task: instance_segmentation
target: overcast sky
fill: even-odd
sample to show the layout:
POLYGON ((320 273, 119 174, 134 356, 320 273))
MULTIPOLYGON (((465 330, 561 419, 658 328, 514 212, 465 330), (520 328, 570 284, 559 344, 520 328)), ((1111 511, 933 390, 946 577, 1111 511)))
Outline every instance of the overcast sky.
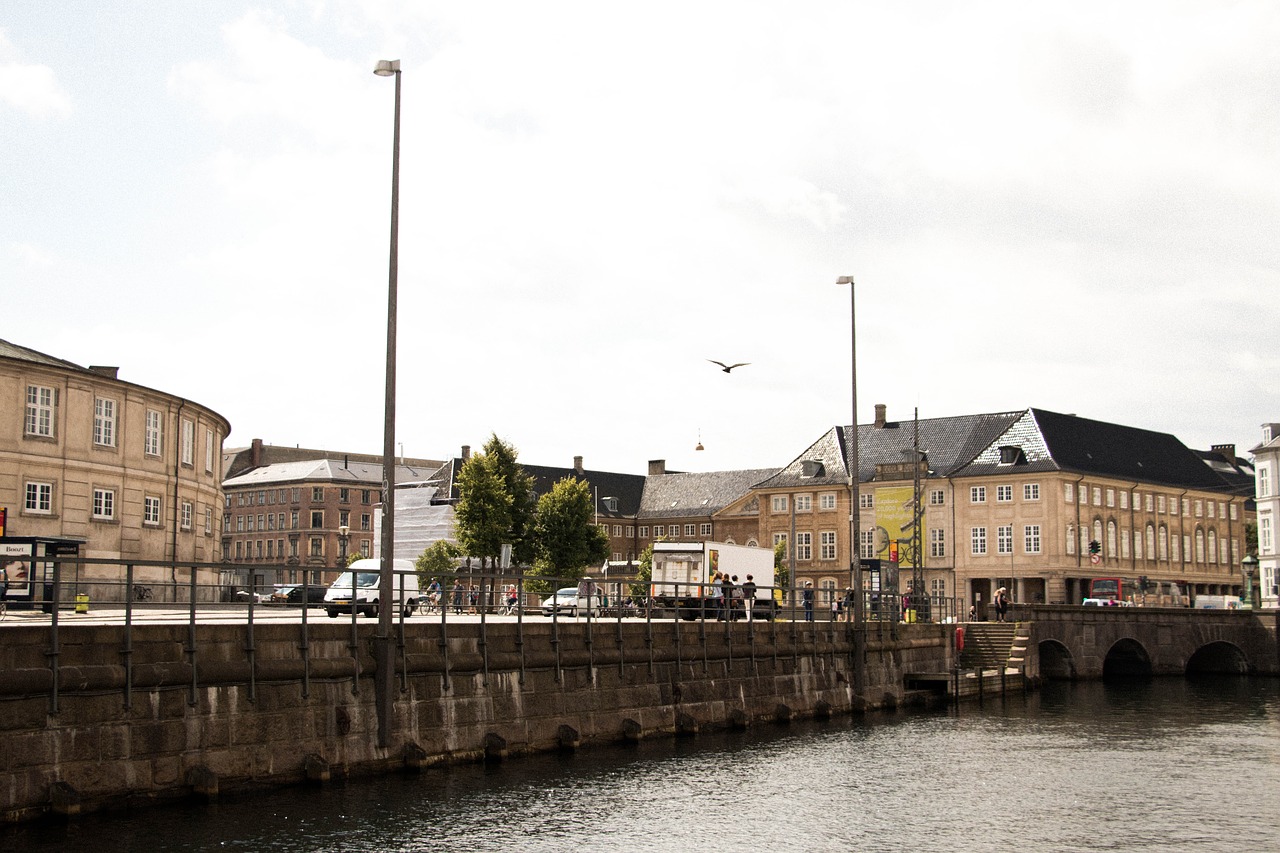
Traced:
POLYGON ((893 419, 1041 408, 1172 433, 1194 448, 1235 441, 1242 454, 1260 440, 1259 423, 1280 419, 1276 347, 1267 339, 1280 311, 1280 6, 1273 2, 1027 3, 692 2, 94 2, 6 0, 0 13, 0 338, 84 365, 119 365, 122 379, 196 400, 231 420, 230 447, 251 442, 381 453, 394 82, 370 73, 379 58, 403 62, 397 437, 407 455, 445 459, 498 433, 529 463, 642 473, 651 458, 690 471, 783 466, 832 425, 850 421, 850 298, 837 276, 856 276, 859 421, 885 402, 893 419), (751 363, 727 376, 706 359, 751 363))

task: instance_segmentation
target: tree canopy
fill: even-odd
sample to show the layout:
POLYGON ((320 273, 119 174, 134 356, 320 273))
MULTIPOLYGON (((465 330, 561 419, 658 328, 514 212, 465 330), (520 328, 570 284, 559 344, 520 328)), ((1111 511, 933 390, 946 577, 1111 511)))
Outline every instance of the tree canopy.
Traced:
POLYGON ((534 528, 538 554, 534 573, 549 577, 570 578, 580 573, 584 568, 601 562, 609 556, 609 541, 604 533, 593 521, 594 505, 590 489, 586 482, 573 477, 566 477, 555 484, 552 489, 539 498, 534 528))

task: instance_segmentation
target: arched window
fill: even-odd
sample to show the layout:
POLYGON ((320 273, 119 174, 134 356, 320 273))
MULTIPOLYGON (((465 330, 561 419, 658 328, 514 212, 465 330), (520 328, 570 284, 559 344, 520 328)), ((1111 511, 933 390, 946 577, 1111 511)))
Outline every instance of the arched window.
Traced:
POLYGON ((1076 534, 1074 525, 1068 524, 1066 531, 1066 553, 1070 555, 1076 553, 1075 542, 1075 538, 1076 534))
POLYGON ((1216 530, 1210 529, 1208 533, 1208 563, 1212 564, 1219 562, 1218 551, 1218 544, 1216 530))
POLYGON ((1203 529, 1197 528, 1195 532, 1195 562, 1202 565, 1205 561, 1205 538, 1203 529))
POLYGON ((1107 537, 1106 542, 1107 556, 1114 559, 1117 555, 1117 528, 1116 523, 1112 520, 1107 521, 1107 537))
POLYGON ((1160 525, 1158 532, 1158 550, 1157 554, 1160 561, 1168 561, 1168 533, 1166 525, 1160 525))
POLYGON ((1140 560, 1144 558, 1143 539, 1143 533, 1141 529, 1135 529, 1133 540, 1134 558, 1140 560))
POLYGON ((1092 527, 1093 527, 1092 536, 1093 541, 1097 541, 1101 545, 1103 541, 1103 525, 1100 518, 1095 518, 1092 527))
POLYGON ((1153 524, 1148 524, 1146 528, 1146 559, 1151 560, 1157 559, 1156 541, 1155 528, 1153 524))

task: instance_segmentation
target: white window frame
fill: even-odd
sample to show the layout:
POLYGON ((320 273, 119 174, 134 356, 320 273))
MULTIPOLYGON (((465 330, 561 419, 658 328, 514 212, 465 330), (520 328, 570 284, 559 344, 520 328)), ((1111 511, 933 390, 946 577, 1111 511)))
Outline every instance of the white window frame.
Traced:
POLYGON ((181 503, 180 524, 182 530, 191 530, 193 519, 194 508, 192 502, 184 499, 181 503))
POLYGON ((181 464, 188 466, 194 466, 194 422, 187 419, 182 419, 181 424, 181 464))
POLYGON ((93 430, 93 441, 96 446, 115 448, 117 430, 116 401, 110 398, 96 397, 93 430))
POLYGON ((1025 483, 1023 486, 1023 501, 1039 501, 1040 497, 1040 492, 1039 483, 1025 483))
POLYGON ((145 415, 144 448, 144 454, 150 456, 160 456, 163 449, 162 414, 159 410, 147 409, 145 415))
POLYGON ((1041 526, 1037 524, 1031 525, 1024 525, 1024 553, 1029 554, 1039 554, 1041 551, 1041 526))
POLYGON ((771 498, 771 512, 776 513, 783 513, 788 511, 788 495, 773 495, 771 498))
POLYGON ((1013 554, 1014 545, 1013 536, 1013 525, 998 525, 996 529, 997 547, 995 552, 999 555, 1009 555, 1013 554))
POLYGON ((160 527, 162 520, 162 499, 157 496, 149 496, 144 496, 144 501, 143 518, 142 522, 144 526, 160 527))
POLYGON ((214 430, 206 428, 206 434, 205 457, 205 470, 208 474, 213 472, 214 456, 214 430))
POLYGON ((970 493, 970 499, 971 503, 986 503, 986 486, 971 486, 970 493))
POLYGON ((206 535, 212 535, 213 519, 213 511, 211 507, 205 507, 205 514, 204 531, 206 535))
POLYGON ((28 385, 27 389, 24 428, 24 435, 40 438, 56 438, 56 432, 58 397, 57 389, 50 386, 28 385))
POLYGON ((712 523, 700 523, 700 535, 706 537, 710 537, 712 534, 712 523))
POLYGON ((812 495, 807 494, 795 495, 795 502, 796 512, 812 512, 812 495))
POLYGON ((825 561, 835 560, 837 557, 837 535, 835 530, 825 530, 819 532, 819 559, 825 561))
POLYGON ((1008 503, 1013 501, 1013 486, 1010 484, 1001 484, 996 486, 996 502, 1001 503, 1008 503))
POLYGON ((929 533, 930 541, 930 557, 946 557, 946 537, 944 528, 932 528, 929 533))
POLYGON ((929 506, 941 506, 945 505, 945 491, 941 489, 935 489, 930 491, 929 502, 929 506))
POLYGON ((696 535, 696 525, 691 523, 686 523, 684 526, 684 535, 691 538, 696 535))
POLYGON ((987 553, 987 527, 973 527, 971 530, 971 554, 975 556, 985 556, 987 553))
POLYGON ((812 562, 812 533, 808 531, 797 531, 796 536, 795 557, 797 561, 806 562, 812 562))
POLYGON ((859 491, 859 509, 874 509, 874 493, 865 491, 859 491))
POLYGON ((837 498, 835 493, 828 492, 819 494, 819 510, 833 510, 837 508, 837 498))
POLYGON ((54 483, 47 481, 26 481, 24 488, 24 512, 29 514, 44 515, 52 515, 54 483))
POLYGON ((102 521, 115 520, 115 491, 110 488, 93 488, 91 515, 92 519, 102 521))

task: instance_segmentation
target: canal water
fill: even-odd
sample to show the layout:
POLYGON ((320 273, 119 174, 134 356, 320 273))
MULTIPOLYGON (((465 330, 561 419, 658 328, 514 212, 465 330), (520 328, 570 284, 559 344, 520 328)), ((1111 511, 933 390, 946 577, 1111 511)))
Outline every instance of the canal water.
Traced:
POLYGON ((1280 850, 1280 681, 1273 679, 1158 680, 1142 684, 1049 684, 1041 692, 936 712, 904 712, 783 726, 515 759, 494 766, 471 765, 262 794, 205 805, 184 804, 0 830, 0 849, 19 851, 437 851, 715 851, 1018 850, 1280 850))

